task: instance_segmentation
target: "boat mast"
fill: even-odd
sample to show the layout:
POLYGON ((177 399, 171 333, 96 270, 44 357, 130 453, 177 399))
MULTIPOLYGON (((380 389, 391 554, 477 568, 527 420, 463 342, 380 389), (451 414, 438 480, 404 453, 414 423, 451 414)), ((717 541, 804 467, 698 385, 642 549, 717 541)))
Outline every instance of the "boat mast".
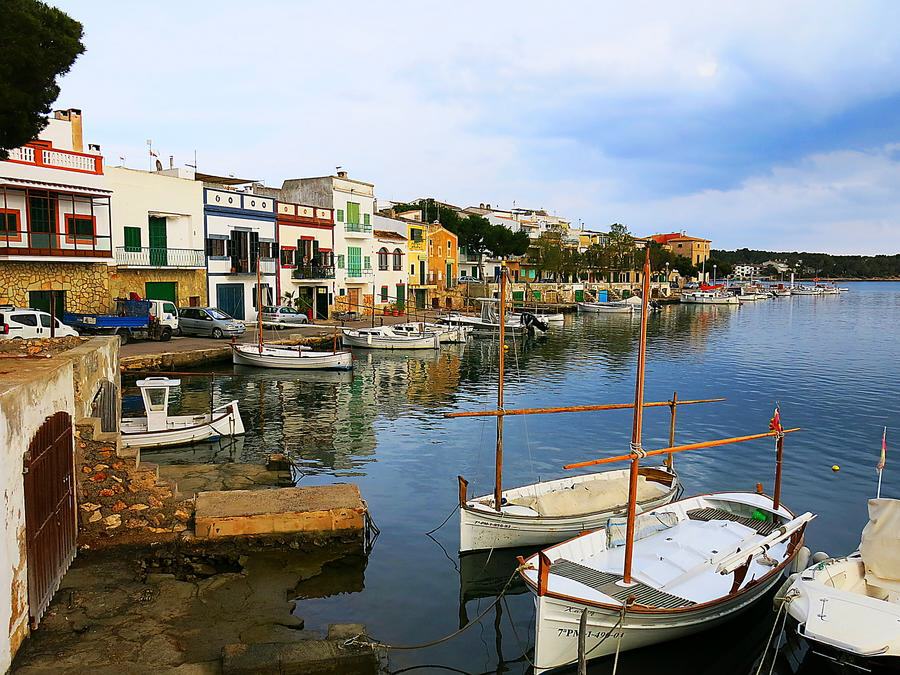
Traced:
MULTIPOLYGON (((505 307, 506 285, 506 266, 501 264, 500 285, 499 328, 499 356, 498 361, 499 369, 497 403, 497 410, 502 412, 504 404, 504 378, 505 356, 505 307)), ((502 467, 503 445, 503 427, 504 415, 497 415, 496 440, 494 508, 500 513, 502 505, 502 467)))
POLYGON ((257 324, 258 334, 258 350, 259 354, 263 354, 263 332, 262 315, 263 309, 262 302, 261 279, 261 258, 258 250, 257 255, 257 324))
POLYGON ((649 243, 646 248, 643 270, 641 325, 635 391, 635 395, 631 449, 631 464, 629 478, 629 496, 627 513, 626 542, 624 561, 623 584, 632 584, 631 577, 638 483, 640 458, 645 454, 642 448, 642 428, 647 330, 649 311, 650 279, 650 248, 649 243))

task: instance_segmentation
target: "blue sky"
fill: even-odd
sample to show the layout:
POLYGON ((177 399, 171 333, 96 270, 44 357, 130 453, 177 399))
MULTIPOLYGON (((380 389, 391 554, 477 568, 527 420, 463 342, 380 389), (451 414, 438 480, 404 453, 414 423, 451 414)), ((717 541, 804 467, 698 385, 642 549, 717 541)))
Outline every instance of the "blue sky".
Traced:
POLYGON ((900 2, 681 2, 677 3, 533 2, 293 2, 139 3, 59 0, 54 3, 85 24, 87 51, 63 80, 59 107, 82 107, 89 141, 100 143, 109 163, 146 167, 146 139, 177 163, 191 162, 196 149, 201 170, 255 178, 277 186, 285 178, 332 173, 339 164, 355 177, 375 183, 378 197, 400 200, 429 194, 460 205, 486 203, 543 208, 598 229, 622 221, 638 234, 679 229, 711 238, 715 246, 860 253, 900 253, 900 2))

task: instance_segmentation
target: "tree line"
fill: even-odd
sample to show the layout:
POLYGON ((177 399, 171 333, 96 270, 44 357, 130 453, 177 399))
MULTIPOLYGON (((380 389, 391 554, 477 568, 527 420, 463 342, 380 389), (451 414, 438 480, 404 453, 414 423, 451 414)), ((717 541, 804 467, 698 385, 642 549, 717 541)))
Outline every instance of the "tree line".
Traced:
POLYGON ((798 252, 779 252, 742 248, 734 251, 715 250, 711 252, 714 257, 730 265, 742 263, 756 265, 771 261, 783 262, 800 276, 840 277, 857 278, 885 278, 900 277, 900 254, 867 256, 859 255, 835 255, 824 253, 798 252))

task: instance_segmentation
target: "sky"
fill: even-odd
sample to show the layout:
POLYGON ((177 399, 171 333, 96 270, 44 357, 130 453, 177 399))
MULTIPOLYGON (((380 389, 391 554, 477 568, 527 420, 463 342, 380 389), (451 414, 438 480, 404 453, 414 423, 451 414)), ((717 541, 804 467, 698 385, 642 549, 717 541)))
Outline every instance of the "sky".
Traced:
POLYGON ((900 2, 767 2, 483 2, 359 2, 253 1, 111 3, 98 0, 50 0, 84 24, 86 50, 63 79, 56 107, 77 107, 84 111, 86 141, 99 143, 108 163, 147 168, 149 138, 164 162, 192 163, 196 151, 199 171, 251 178, 279 187, 283 179, 332 174, 339 165, 352 177, 375 183, 378 198, 403 201, 429 195, 464 207, 485 202, 504 207, 542 208, 593 230, 620 221, 636 234, 683 230, 713 240, 713 247, 874 254, 900 251, 900 2))

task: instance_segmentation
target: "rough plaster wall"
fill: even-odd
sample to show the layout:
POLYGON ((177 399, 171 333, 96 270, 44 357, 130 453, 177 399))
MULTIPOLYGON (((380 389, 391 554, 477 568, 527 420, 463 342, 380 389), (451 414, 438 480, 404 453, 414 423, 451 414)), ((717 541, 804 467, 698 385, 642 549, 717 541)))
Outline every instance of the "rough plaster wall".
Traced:
POLYGON ((53 290, 66 290, 66 310, 71 312, 88 313, 107 313, 111 307, 107 266, 103 263, 23 262, 5 261, 0 266, 0 304, 7 303, 22 307, 30 306, 28 291, 53 290))
POLYGON ((191 270, 163 269, 131 269, 110 267, 109 284, 111 298, 126 297, 133 291, 145 297, 145 282, 175 282, 177 296, 176 303, 177 307, 186 307, 190 305, 190 298, 194 296, 199 297, 201 305, 207 305, 206 273, 205 269, 191 270))
POLYGON ((327 208, 333 208, 332 180, 329 176, 321 178, 288 180, 283 182, 282 195, 283 201, 327 208))
MULTIPOLYGON (((116 337, 109 336, 93 338, 82 345, 60 355, 72 363, 75 401, 73 416, 73 423, 91 415, 93 401, 104 379, 116 384, 117 391, 121 392, 120 373, 118 361, 120 340, 116 337)), ((121 416, 120 406, 116 417, 117 421, 121 416)))
POLYGON ((4 525, 0 539, 0 626, 8 629, 7 639, 0 640, 0 672, 5 672, 9 667, 15 652, 28 631, 27 578, 25 551, 25 529, 23 469, 23 458, 33 435, 49 416, 60 410, 73 414, 75 403, 72 362, 54 359, 54 363, 35 368, 32 376, 21 373, 3 375, 10 379, 15 378, 21 381, 0 392, 0 504, 4 525))

